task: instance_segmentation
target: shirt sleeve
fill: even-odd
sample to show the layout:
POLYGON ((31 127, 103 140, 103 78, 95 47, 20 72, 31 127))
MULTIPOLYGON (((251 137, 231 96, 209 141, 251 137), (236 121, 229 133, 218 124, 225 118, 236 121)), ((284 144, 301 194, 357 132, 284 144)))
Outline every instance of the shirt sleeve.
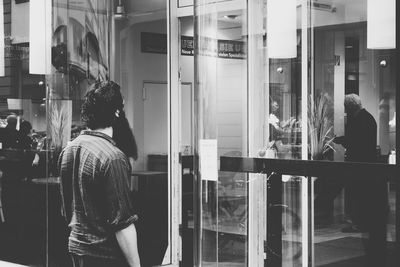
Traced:
POLYGON ((115 159, 110 161, 109 165, 107 166, 105 174, 106 210, 106 216, 107 222, 113 231, 118 231, 127 227, 139 219, 138 217, 134 212, 129 189, 130 171, 130 167, 128 161, 125 159, 115 159))

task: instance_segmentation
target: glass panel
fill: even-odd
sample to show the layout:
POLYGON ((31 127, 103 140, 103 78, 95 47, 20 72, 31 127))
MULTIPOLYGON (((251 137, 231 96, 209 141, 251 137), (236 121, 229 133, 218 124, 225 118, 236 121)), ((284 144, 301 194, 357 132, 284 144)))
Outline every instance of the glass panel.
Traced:
MULTIPOLYGON (((395 70, 398 63, 395 54, 394 46, 389 49, 378 49, 367 43, 377 38, 374 34, 376 30, 366 33, 375 23, 382 32, 389 30, 379 25, 382 21, 368 21, 367 27, 367 10, 371 11, 373 17, 375 13, 378 17, 380 10, 372 11, 373 5, 367 8, 367 0, 350 2, 334 1, 322 9, 312 8, 315 46, 314 53, 315 57, 314 88, 314 99, 311 110, 310 139, 316 145, 311 147, 311 159, 326 159, 338 161, 354 161, 387 163, 389 154, 393 153, 396 146, 395 134, 396 82, 395 70), (364 128, 358 127, 357 122, 362 120, 364 128), (324 124, 317 124, 312 121, 324 121, 324 124), (346 98, 348 104, 344 105, 346 98), (359 95, 352 97, 351 94, 359 95), (336 136, 341 138, 332 139, 336 136)), ((389 11, 388 19, 390 23, 395 24, 394 20, 390 21, 389 11)))
POLYGON ((248 156, 247 139, 247 49, 246 24, 247 18, 246 1, 201 1, 195 3, 195 38, 196 50, 195 59, 197 71, 195 73, 195 88, 198 98, 198 127, 196 133, 196 153, 200 153, 201 195, 200 227, 200 263, 204 266, 219 266, 223 264, 239 266, 247 266, 247 255, 248 239, 247 235, 248 199, 247 175, 239 173, 225 172, 219 172, 217 159, 221 156, 248 156))
POLYGON ((170 94, 167 82, 168 78, 167 33, 167 1, 129 0, 125 1, 112 1, 117 3, 113 18, 112 50, 113 52, 111 60, 113 66, 111 76, 121 87, 125 102, 125 111, 127 119, 135 137, 138 151, 138 158, 133 162, 132 187, 139 213, 140 221, 137 225, 139 252, 142 266, 151 266, 171 263, 170 238, 171 230, 169 220, 170 209, 169 188, 170 169, 169 164, 170 159, 169 118, 168 101, 170 94))
POLYGON ((180 112, 180 123, 181 131, 180 150, 182 157, 181 163, 182 165, 182 250, 182 266, 192 266, 194 262, 194 188, 195 187, 194 180, 193 144, 194 140, 193 128, 194 124, 194 109, 196 105, 197 96, 195 96, 193 87, 194 81, 194 42, 193 37, 194 25, 193 16, 180 18, 180 50, 179 61, 181 73, 180 101, 181 105, 180 112))
POLYGON ((95 1, 84 0, 78 1, 69 1, 57 0, 53 2, 52 17, 52 62, 51 75, 48 76, 49 83, 47 96, 48 122, 43 149, 47 151, 48 157, 48 172, 37 181, 48 190, 49 197, 48 210, 48 266, 72 266, 68 250, 68 239, 70 230, 64 218, 61 214, 61 202, 58 182, 59 172, 57 162, 62 149, 85 129, 81 120, 81 107, 85 95, 90 85, 99 80, 108 80, 110 76, 109 55, 110 47, 109 38, 104 38, 110 30, 110 15, 111 9, 107 0, 95 1))
MULTIPOLYGON (((398 66, 394 41, 395 35, 395 1, 388 1, 383 5, 371 0, 349 1, 334 0, 323 6, 312 4, 311 11, 314 42, 314 61, 313 86, 309 115, 310 159, 353 162, 386 163, 395 159, 396 137, 395 117, 396 105, 396 70, 398 66)), ((393 262, 392 252, 394 245, 394 206, 395 196, 393 186, 388 184, 385 177, 373 177, 361 171, 344 177, 333 177, 328 175, 316 178, 314 185, 315 225, 315 266, 340 266, 344 265, 359 266, 384 266, 386 261, 393 262)))
MULTIPOLYGON (((9 73, 9 77, 22 77, 15 80, 16 84, 12 83, 6 84, 10 91, 0 97, 1 104, 0 113, 0 141, 1 145, 0 158, 0 266, 3 261, 36 266, 44 266, 46 259, 46 200, 47 190, 46 186, 40 185, 36 181, 47 177, 47 158, 45 150, 41 149, 46 133, 46 106, 44 101, 46 88, 44 75, 32 75, 22 68, 23 61, 16 45, 9 44, 15 57, 12 61, 19 66, 9 73), (22 88, 22 92, 17 89, 22 88)), ((7 77, 1 77, 0 81, 6 82, 7 77)))
MULTIPOLYGON (((249 132, 250 156, 255 157, 282 159, 307 159, 307 107, 309 86, 307 76, 307 67, 309 63, 308 47, 307 14, 307 1, 265 1, 248 1, 249 23, 249 118, 249 132)), ((303 177, 296 177, 277 175, 270 172, 267 176, 267 190, 263 208, 265 229, 259 229, 259 233, 263 235, 265 244, 266 266, 308 266, 308 220, 307 213, 309 201, 307 179, 303 177)), ((255 187, 254 192, 261 200, 263 195, 255 187)), ((257 187, 262 189, 262 182, 258 182, 257 187)))
POLYGON ((303 222, 302 217, 304 213, 302 202, 302 188, 307 188, 302 186, 305 178, 301 177, 287 176, 283 176, 271 174, 268 179, 267 195, 268 205, 266 210, 267 218, 266 224, 267 228, 267 238, 265 243, 266 261, 266 266, 303 266, 303 262, 302 257, 304 257, 302 240, 303 222))
POLYGON ((254 156, 260 157, 286 159, 302 159, 306 148, 302 146, 302 124, 306 121, 302 118, 304 110, 302 104, 307 104, 307 99, 303 99, 303 95, 308 89, 303 83, 307 78, 302 79, 307 70, 303 70, 301 65, 308 62, 307 54, 303 51, 307 44, 307 39, 303 41, 304 33, 307 38, 307 31, 301 31, 303 22, 308 20, 302 18, 303 14, 307 9, 302 8, 302 4, 297 5, 295 1, 265 1, 257 3, 249 3, 249 11, 252 15, 249 26, 249 63, 250 114, 252 121, 250 127, 253 133, 250 139, 254 156), (286 25, 281 29, 283 19, 286 25))
MULTIPOLYGON (((32 266, 45 266, 46 262, 47 190, 46 186, 36 183, 37 179, 47 177, 48 158, 43 147, 47 126, 47 112, 45 100, 47 83, 45 69, 49 68, 46 56, 33 60, 31 55, 38 52, 35 50, 34 41, 49 39, 41 20, 38 24, 36 40, 29 39, 29 7, 28 3, 18 4, 14 1, 1 1, 0 6, 0 265, 4 266, 8 262, 32 266)), ((51 6, 44 6, 45 1, 40 1, 42 15, 47 17, 51 12, 51 6)), ((46 51, 40 48, 39 54, 46 51)))

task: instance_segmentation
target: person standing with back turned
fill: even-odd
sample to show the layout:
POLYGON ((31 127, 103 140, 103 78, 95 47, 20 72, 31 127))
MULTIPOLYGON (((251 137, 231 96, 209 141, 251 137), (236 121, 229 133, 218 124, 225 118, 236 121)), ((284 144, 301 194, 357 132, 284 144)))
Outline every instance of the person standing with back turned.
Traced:
MULTIPOLYGON (((352 176, 346 184, 346 189, 350 198, 350 214, 353 225, 341 230, 345 232, 358 231, 366 233, 368 238, 365 244, 367 259, 365 266, 385 266, 386 254, 386 228, 388 209, 388 205, 387 184, 384 177, 374 177, 360 169, 358 172, 349 174, 352 176)), ((333 141, 338 144, 340 144, 346 148, 346 161, 352 162, 377 163, 377 154, 376 150, 377 142, 377 125, 373 116, 362 106, 360 97, 355 94, 350 94, 345 96, 345 100, 344 104, 347 117, 347 122, 344 136, 336 137, 333 141)))
POLYGON ((59 157, 60 187, 63 212, 71 230, 68 244, 68 248, 71 255, 74 267, 140 267, 140 260, 137 247, 137 235, 134 223, 139 219, 134 213, 129 190, 130 168, 129 161, 125 154, 118 148, 112 138, 113 134, 112 126, 123 107, 123 101, 119 86, 115 82, 98 82, 87 92, 82 108, 82 119, 89 129, 84 131, 63 150, 59 157))

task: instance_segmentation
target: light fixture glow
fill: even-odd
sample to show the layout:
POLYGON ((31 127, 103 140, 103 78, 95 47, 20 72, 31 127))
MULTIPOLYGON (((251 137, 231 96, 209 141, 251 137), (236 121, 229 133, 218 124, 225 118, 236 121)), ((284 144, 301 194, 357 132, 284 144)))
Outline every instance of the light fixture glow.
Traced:
POLYGON ((396 49, 396 0, 368 0, 367 13, 367 49, 396 49))
POLYGON ((296 19, 297 15, 296 8, 296 0, 269 0, 267 3, 267 40, 268 58, 297 58, 297 34, 296 29, 297 23, 296 19))
POLYGON ((232 20, 236 20, 238 17, 238 15, 225 15, 224 18, 232 20))
POLYGON ((392 127, 396 127, 396 113, 395 111, 393 117, 389 122, 389 126, 392 127))
POLYGON ((29 53, 29 74, 51 74, 51 39, 52 35, 51 32, 52 22, 51 18, 52 12, 52 0, 30 0, 30 8, 29 39, 30 44, 29 53))

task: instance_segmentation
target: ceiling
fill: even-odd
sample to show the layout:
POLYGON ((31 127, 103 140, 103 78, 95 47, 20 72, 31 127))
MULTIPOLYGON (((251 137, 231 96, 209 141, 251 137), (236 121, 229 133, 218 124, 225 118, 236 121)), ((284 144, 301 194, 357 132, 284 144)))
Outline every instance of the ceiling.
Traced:
MULTIPOLYGON (((333 12, 326 10, 313 8, 313 26, 317 27, 320 26, 340 24, 364 21, 366 21, 367 13, 367 0, 314 0, 314 3, 321 4, 326 4, 335 8, 333 12)), ((123 5, 125 6, 126 11, 131 17, 147 15, 164 13, 165 18, 166 16, 167 1, 161 0, 121 0, 123 5)), ((246 0, 233 0, 231 1, 223 1, 228 10, 235 5, 241 6, 241 9, 224 12, 218 12, 220 22, 222 27, 240 27, 243 22, 243 8, 246 4, 246 0), (225 16, 228 15, 239 15, 238 19, 230 19, 225 16)), ((298 14, 297 13, 298 23, 299 28, 301 24, 301 6, 302 0, 297 0, 298 14)), ((268 0, 264 0, 265 4, 268 0)), ((155 17, 160 17, 160 14, 155 17)))

